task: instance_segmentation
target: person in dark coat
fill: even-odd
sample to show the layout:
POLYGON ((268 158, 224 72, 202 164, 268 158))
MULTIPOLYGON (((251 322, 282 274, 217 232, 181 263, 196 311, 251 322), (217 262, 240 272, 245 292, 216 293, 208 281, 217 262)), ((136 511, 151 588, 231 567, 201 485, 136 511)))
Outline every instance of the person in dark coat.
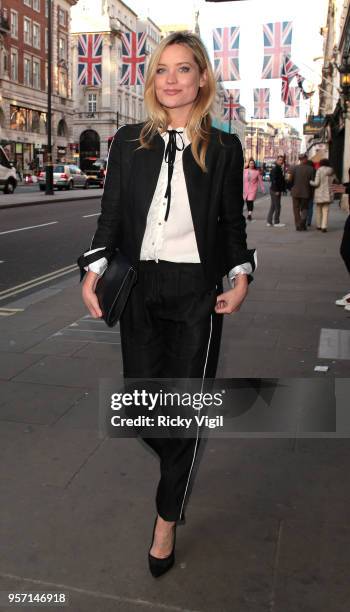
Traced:
MULTIPOLYGON (((345 265, 348 272, 350 275, 350 215, 349 213, 345 223, 343 235, 340 247, 340 253, 345 265)), ((332 190, 334 193, 347 194, 350 202, 350 167, 349 169, 349 182, 343 183, 342 185, 336 184, 332 184, 332 190)), ((334 302, 339 306, 343 306, 345 310, 350 311, 350 292, 334 302)), ((350 206, 349 209, 350 212, 350 206)))
MULTIPOLYGON (((145 122, 121 126, 110 147, 100 214, 89 250, 84 253, 85 265, 81 264, 81 274, 86 274, 82 288, 83 300, 93 318, 100 318, 102 313, 95 291, 97 282, 108 264, 108 256, 117 246, 137 269, 138 277, 120 320, 121 345, 124 378, 169 379, 201 379, 215 377, 223 316, 237 311, 246 297, 256 263, 255 250, 247 248, 243 204, 243 150, 238 136, 220 131, 212 126, 211 114, 216 94, 216 80, 204 45, 196 34, 176 32, 162 40, 153 53, 147 68, 144 98, 148 116, 145 122), (223 291, 222 278, 227 275, 231 287, 223 291)), ((175 532, 177 522, 184 519, 184 505, 200 440, 198 428, 196 438, 143 438, 159 457, 161 475, 156 496, 157 512, 148 559, 151 573, 156 577, 168 571, 174 562, 175 532)))
POLYGON ((284 157, 280 154, 276 160, 275 164, 272 169, 270 175, 270 182, 271 180, 270 189, 271 203, 267 218, 267 226, 284 227, 286 224, 280 223, 281 203, 281 193, 286 191, 286 185, 283 171, 284 157))
POLYGON ((308 157, 306 153, 299 155, 300 163, 291 170, 291 192, 293 203, 293 208, 295 223, 295 227, 297 231, 307 231, 307 218, 309 202, 312 196, 312 187, 310 183, 313 179, 314 175, 314 170, 308 163, 308 157))

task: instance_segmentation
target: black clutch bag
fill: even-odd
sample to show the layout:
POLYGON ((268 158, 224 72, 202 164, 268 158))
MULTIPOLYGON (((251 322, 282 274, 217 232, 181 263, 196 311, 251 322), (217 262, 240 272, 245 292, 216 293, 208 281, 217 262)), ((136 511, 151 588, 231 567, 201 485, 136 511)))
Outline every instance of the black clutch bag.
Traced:
MULTIPOLYGON (((106 256, 108 263, 107 268, 96 284, 95 292, 102 312, 102 317, 108 326, 112 327, 117 323, 120 318, 129 297, 131 291, 137 280, 137 275, 136 271, 127 258, 118 248, 113 252, 105 251, 99 256, 106 256)), ((92 260, 96 259, 96 254, 95 257, 89 256, 78 258, 78 264, 82 271, 83 265, 89 264, 89 257, 92 260)))
POLYGON ((129 297, 131 291, 137 280, 137 275, 136 271, 130 263, 126 256, 122 254, 118 249, 114 254, 109 261, 107 269, 97 283, 95 290, 102 313, 102 317, 109 327, 113 327, 119 320, 129 297))

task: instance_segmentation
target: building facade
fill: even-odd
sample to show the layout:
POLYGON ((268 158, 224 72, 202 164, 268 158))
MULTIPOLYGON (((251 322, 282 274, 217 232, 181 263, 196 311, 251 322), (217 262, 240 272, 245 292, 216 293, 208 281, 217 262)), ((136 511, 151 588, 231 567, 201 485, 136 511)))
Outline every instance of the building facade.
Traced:
POLYGON ((252 157, 259 166, 271 163, 276 159, 278 155, 284 155, 288 165, 293 165, 297 163, 299 154, 301 149, 302 140, 298 131, 289 124, 281 122, 271 122, 263 120, 254 120, 247 123, 245 134, 245 143, 246 163, 252 157))
MULTIPOLYGON (((47 96, 48 70, 47 58, 48 54, 48 0, 2 0, 0 11, 0 142, 4 145, 11 160, 22 173, 29 174, 42 167, 47 160, 47 96)), ((78 0, 52 0, 52 143, 52 161, 65 161, 71 157, 73 104, 72 100, 70 64, 70 9, 78 0)))
POLYGON ((119 127, 126 123, 134 123, 142 121, 144 117, 143 96, 144 84, 132 85, 121 85, 122 65, 122 43, 121 36, 123 32, 146 32, 146 69, 147 59, 161 39, 161 32, 157 25, 149 18, 139 19, 136 13, 120 0, 97 0, 93 3, 85 0, 80 0, 72 11, 72 68, 74 108, 73 134, 76 158, 84 170, 97 158, 106 158, 111 139, 119 127), (81 35, 98 35, 102 36, 101 78, 84 84, 79 83, 78 52, 81 35))
POLYGON ((350 55, 350 0, 329 0, 327 22, 322 29, 324 40, 324 53, 322 73, 322 82, 320 88, 320 100, 319 115, 324 117, 324 125, 315 138, 310 141, 310 146, 323 147, 325 157, 329 157, 331 164, 340 180, 349 181, 350 155, 350 103, 349 96, 342 91, 341 86, 339 68, 350 55))

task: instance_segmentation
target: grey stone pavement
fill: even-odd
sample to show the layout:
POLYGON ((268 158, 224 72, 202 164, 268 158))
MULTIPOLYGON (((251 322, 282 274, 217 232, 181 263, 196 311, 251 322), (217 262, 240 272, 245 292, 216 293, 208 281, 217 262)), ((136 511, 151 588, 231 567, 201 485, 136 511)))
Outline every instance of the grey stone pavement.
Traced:
MULTIPOLYGON (((5 306, 24 309, 14 315, 0 317, 0 407, 1 517, 0 592, 65 592, 72 612, 146 611, 231 612, 348 612, 350 596, 349 569, 350 555, 349 486, 350 440, 293 437, 209 438, 200 448, 185 524, 178 527, 175 568, 156 582, 148 572, 147 555, 155 513, 154 498, 159 470, 158 461, 138 439, 107 439, 98 429, 98 383, 103 376, 121 378, 122 368, 118 328, 108 329, 102 321, 90 319, 82 302, 78 274, 5 306)), ((350 314, 334 305, 334 300, 350 290, 349 279, 338 252, 346 214, 332 204, 329 233, 294 231, 291 214, 290 197, 283 199, 282 221, 287 222, 286 228, 266 228, 267 197, 256 203, 255 219, 249 226, 249 245, 258 247, 259 265, 247 299, 239 312, 226 319, 218 375, 225 377, 334 378, 337 392, 348 393, 350 357, 350 314), (328 365, 328 372, 314 372, 315 365, 328 365)), ((14 609, 4 604, 2 610, 14 609)))

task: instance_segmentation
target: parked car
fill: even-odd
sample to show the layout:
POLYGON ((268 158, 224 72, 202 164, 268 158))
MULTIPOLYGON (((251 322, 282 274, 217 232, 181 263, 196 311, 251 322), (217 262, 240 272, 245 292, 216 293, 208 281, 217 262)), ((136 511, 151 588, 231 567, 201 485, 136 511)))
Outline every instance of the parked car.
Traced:
POLYGON ((101 158, 97 158, 99 159, 94 160, 92 164, 84 170, 88 178, 89 185, 97 185, 101 188, 103 188, 106 171, 107 163, 107 159, 101 158))
POLYGON ((6 154, 4 149, 0 146, 0 187, 6 194, 10 194, 14 192, 17 185, 17 181, 16 170, 13 165, 9 160, 6 154))
MULTIPOLYGON (((58 164, 53 167, 53 185, 59 190, 65 189, 68 190, 78 187, 88 188, 89 184, 88 177, 81 170, 78 166, 71 164, 58 164)), ((46 187, 46 172, 42 171, 39 175, 39 187, 41 191, 44 191, 46 187)))

